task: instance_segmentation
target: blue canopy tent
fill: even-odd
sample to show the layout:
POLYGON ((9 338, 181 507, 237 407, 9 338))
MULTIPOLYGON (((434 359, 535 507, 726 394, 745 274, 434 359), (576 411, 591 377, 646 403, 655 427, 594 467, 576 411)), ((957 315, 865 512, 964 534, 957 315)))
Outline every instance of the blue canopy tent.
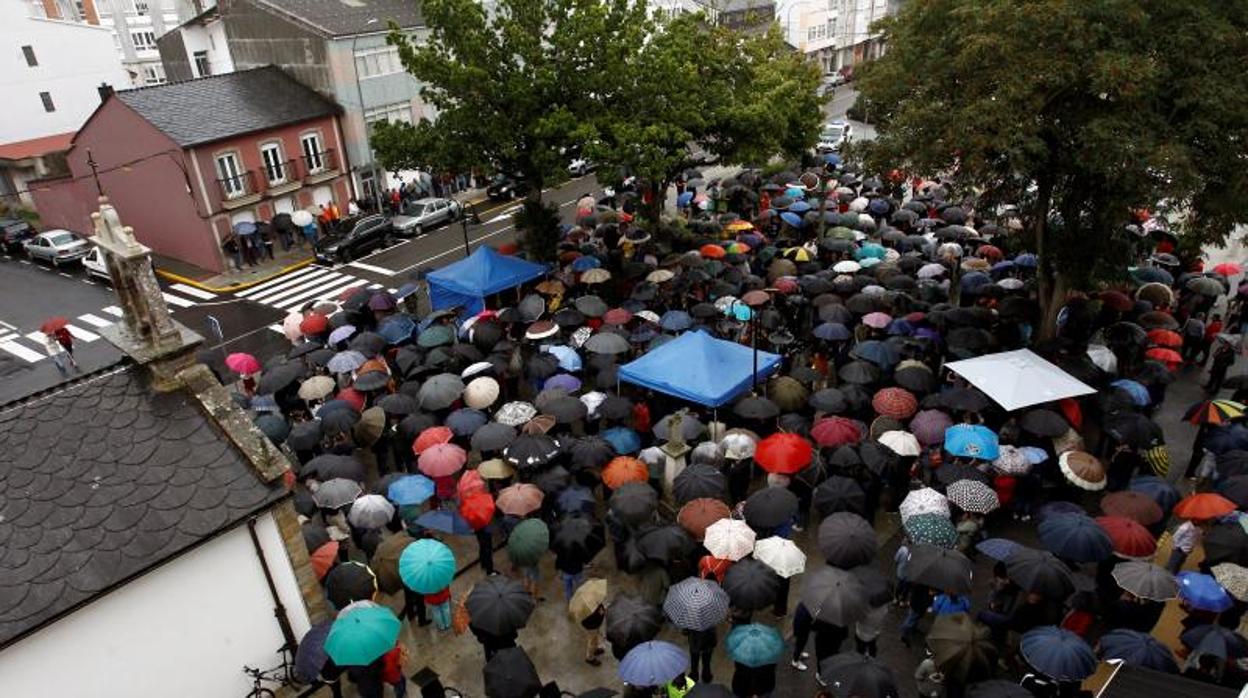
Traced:
MULTIPOLYGON (((691 331, 663 344, 620 368, 618 374, 621 380, 706 406, 716 408, 731 401, 749 388, 755 375, 753 349, 733 342, 717 339, 702 331, 691 331)), ((758 350, 757 357, 757 376, 761 381, 781 366, 781 356, 758 350)))
POLYGON ((484 246, 477 248, 469 257, 429 273, 426 278, 429 285, 432 308, 437 310, 462 306, 467 314, 479 313, 484 307, 484 297, 517 286, 545 274, 547 270, 545 266, 518 258, 502 255, 491 248, 484 246))

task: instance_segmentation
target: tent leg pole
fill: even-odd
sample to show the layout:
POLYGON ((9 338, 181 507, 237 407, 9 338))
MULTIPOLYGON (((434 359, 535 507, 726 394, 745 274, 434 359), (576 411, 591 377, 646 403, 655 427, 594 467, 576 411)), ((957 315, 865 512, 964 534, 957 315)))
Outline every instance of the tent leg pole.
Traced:
POLYGON ((752 316, 751 321, 751 335, 752 357, 753 367, 751 379, 752 387, 752 391, 756 390, 757 386, 758 357, 757 336, 757 325, 752 316))

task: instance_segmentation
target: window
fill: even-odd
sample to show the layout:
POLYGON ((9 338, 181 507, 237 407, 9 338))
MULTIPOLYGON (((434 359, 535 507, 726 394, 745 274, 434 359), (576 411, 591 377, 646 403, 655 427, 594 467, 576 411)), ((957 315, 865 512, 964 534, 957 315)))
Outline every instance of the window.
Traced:
POLYGON ((228 198, 234 198, 246 194, 246 187, 238 157, 235 153, 224 153, 216 157, 217 172, 223 194, 228 198))
POLYGON ((832 18, 827 21, 827 36, 830 38, 834 37, 836 32, 836 18, 832 18))
POLYGON ((153 31, 137 31, 131 33, 132 40, 137 50, 153 50, 157 47, 153 31))
POLYGON ((816 40, 817 36, 817 28, 813 27, 808 28, 808 33, 807 40, 812 41, 816 40))
POLYGON ((149 3, 141 0, 136 0, 134 3, 134 7, 135 11, 139 16, 143 16, 149 13, 149 3))
POLYGON ((280 144, 276 143, 265 143, 260 149, 266 178, 270 186, 283 183, 287 180, 286 166, 283 160, 280 144))
POLYGON ((144 65, 142 71, 145 85, 156 85, 163 84, 167 81, 162 64, 155 64, 153 65, 144 65))
POLYGON ((195 51, 193 54, 193 60, 198 77, 205 77, 211 75, 211 71, 207 51, 195 51))
POLYGON ((383 121, 409 123, 413 123, 411 104, 407 102, 400 102, 366 110, 364 114, 365 122, 368 126, 370 135, 375 124, 383 121))
POLYGON ((22 52, 26 62, 29 67, 36 67, 38 63, 32 46, 26 45, 21 47, 22 52))
POLYGON ((309 174, 320 172, 324 169, 323 153, 321 147, 318 134, 310 133, 302 136, 300 140, 302 150, 305 163, 309 174))
POLYGON ((358 77, 363 79, 398 73, 404 70, 399 56, 398 47, 387 47, 379 49, 362 50, 355 53, 355 64, 358 77))
POLYGON ((49 92, 40 92, 39 95, 46 113, 47 112, 55 112, 55 106, 49 92))

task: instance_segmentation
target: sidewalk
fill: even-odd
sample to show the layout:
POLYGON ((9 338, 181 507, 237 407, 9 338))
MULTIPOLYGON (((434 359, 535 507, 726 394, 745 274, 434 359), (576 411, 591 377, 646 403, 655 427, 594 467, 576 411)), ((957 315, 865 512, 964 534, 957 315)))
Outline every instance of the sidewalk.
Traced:
POLYGON ((176 259, 154 254, 156 273, 163 278, 214 293, 225 293, 240 290, 310 264, 314 261, 311 248, 305 244, 301 247, 297 245, 284 251, 279 243, 274 250, 275 257, 253 266, 247 266, 240 270, 231 269, 223 273, 216 273, 176 259))

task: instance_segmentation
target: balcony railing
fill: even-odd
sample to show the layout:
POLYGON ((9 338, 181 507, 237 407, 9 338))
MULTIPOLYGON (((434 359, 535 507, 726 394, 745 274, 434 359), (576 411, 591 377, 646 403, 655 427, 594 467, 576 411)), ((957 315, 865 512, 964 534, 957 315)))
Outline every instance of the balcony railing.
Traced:
POLYGON ((303 157, 303 162, 305 170, 305 177, 309 177, 339 170, 336 155, 334 149, 327 149, 322 151, 314 153, 305 153, 303 157))
POLYGON ((239 199, 258 192, 256 185, 255 173, 251 171, 245 171, 236 175, 217 179, 217 183, 222 196, 223 200, 228 201, 239 199))
POLYGON ((301 178, 299 171, 298 160, 294 158, 271 165, 265 165, 261 168, 266 184, 266 188, 272 188, 294 183, 298 183, 301 178))

